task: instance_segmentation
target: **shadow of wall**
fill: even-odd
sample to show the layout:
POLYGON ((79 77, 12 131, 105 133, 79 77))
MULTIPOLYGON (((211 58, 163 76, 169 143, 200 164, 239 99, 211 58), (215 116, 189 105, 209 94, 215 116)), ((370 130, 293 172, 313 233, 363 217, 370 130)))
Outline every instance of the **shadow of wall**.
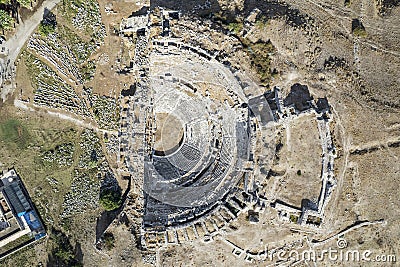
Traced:
POLYGON ((175 10, 179 10, 182 14, 186 14, 194 16, 206 16, 212 13, 218 12, 221 10, 219 4, 217 0, 151 0, 150 7, 151 11, 152 10, 157 7, 163 7, 167 9, 175 10))

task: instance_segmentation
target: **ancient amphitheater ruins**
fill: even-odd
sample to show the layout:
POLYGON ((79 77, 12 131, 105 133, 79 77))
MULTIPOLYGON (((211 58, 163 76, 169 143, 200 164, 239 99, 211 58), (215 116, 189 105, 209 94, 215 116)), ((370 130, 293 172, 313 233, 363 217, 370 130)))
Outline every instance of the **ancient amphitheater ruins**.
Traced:
POLYGON ((307 227, 318 227, 323 219, 325 206, 335 185, 333 174, 333 165, 335 150, 330 134, 329 125, 331 115, 327 99, 314 100, 305 86, 298 84, 292 86, 292 92, 284 99, 278 88, 266 93, 242 73, 217 60, 216 55, 184 42, 170 33, 174 21, 179 20, 179 12, 160 9, 159 15, 152 12, 131 17, 122 21, 120 31, 126 35, 133 34, 137 39, 134 63, 127 71, 135 73, 138 78, 136 87, 124 95, 120 142, 120 161, 124 162, 138 185, 142 185, 144 196, 144 215, 142 227, 142 246, 151 249, 170 244, 175 244, 199 238, 210 241, 219 230, 237 218, 240 213, 249 211, 249 221, 258 222, 258 213, 270 206, 277 210, 281 219, 287 221, 295 215, 297 224, 307 227), (316 203, 308 203, 299 209, 276 199, 267 199, 261 189, 261 170, 268 170, 275 154, 275 127, 296 119, 306 114, 313 114, 318 125, 322 149, 321 186, 320 197, 316 203), (160 23, 151 23, 156 19, 160 23))

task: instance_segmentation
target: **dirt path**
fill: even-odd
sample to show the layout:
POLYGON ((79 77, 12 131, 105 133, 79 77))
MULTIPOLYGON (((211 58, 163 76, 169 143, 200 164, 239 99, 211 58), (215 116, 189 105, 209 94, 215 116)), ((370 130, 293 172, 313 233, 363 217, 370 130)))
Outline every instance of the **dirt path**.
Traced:
MULTIPOLYGON (((4 63, 9 62, 8 66, 14 66, 15 61, 19 54, 21 49, 38 25, 42 19, 45 9, 52 10, 61 0, 45 0, 42 4, 31 17, 23 22, 18 26, 16 31, 14 35, 2 45, 8 52, 8 56, 4 61, 4 63)), ((15 88, 14 82, 8 85, 4 85, 1 91, 1 98, 5 101, 8 94, 12 93, 15 88)), ((11 71, 10 67, 6 71, 11 71)))
POLYGON ((60 119, 69 121, 79 126, 94 130, 94 131, 99 132, 111 134, 118 134, 118 131, 107 130, 98 128, 98 126, 96 126, 94 122, 90 122, 80 119, 74 117, 70 115, 56 111, 48 110, 47 108, 41 107, 24 102, 19 100, 15 100, 14 102, 14 106, 22 109, 39 112, 40 113, 44 113, 48 115, 60 118, 60 119))
POLYGON ((18 27, 16 32, 13 37, 6 41, 4 45, 9 51, 8 59, 13 62, 15 61, 22 47, 38 25, 43 18, 44 11, 46 8, 50 10, 54 8, 61 0, 48 0, 43 2, 43 3, 30 18, 21 23, 18 27))

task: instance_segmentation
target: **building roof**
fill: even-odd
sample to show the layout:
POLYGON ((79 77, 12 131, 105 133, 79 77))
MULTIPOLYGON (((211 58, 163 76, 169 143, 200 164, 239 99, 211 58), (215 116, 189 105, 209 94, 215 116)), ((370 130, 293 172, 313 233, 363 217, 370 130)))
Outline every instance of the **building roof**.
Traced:
POLYGON ((15 213, 18 214, 22 212, 25 212, 31 209, 31 207, 22 189, 19 181, 16 181, 5 187, 4 186, 3 191, 8 201, 14 210, 15 213))

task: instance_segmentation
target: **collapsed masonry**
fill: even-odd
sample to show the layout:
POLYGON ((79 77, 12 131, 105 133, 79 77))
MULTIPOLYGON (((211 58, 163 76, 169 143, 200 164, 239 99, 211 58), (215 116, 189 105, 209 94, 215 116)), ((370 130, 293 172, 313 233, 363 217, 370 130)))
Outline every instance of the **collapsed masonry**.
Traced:
POLYGON ((271 104, 271 108, 278 123, 282 123, 307 114, 313 114, 317 120, 322 149, 321 187, 320 195, 316 204, 310 201, 303 201, 301 209, 277 200, 272 205, 279 213, 280 218, 285 221, 289 221, 297 223, 302 226, 306 226, 319 227, 323 221, 325 208, 329 200, 333 190, 336 185, 336 181, 334 177, 334 161, 336 154, 331 135, 329 124, 332 118, 328 101, 326 98, 320 98, 316 103, 313 98, 309 93, 307 86, 298 84, 292 86, 290 94, 283 100, 279 88, 275 88, 274 91, 265 96, 271 104))

